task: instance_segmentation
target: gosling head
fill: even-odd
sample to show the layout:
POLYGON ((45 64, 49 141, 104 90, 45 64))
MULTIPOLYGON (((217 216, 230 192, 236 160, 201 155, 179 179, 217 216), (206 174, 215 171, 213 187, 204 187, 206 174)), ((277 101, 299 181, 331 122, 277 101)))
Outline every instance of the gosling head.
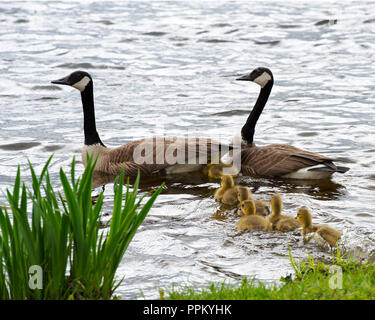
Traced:
POLYGON ((83 92, 89 84, 92 84, 92 79, 90 75, 87 72, 83 71, 76 71, 63 78, 56 80, 50 82, 54 84, 68 85, 73 87, 77 89, 81 92, 83 92))
POLYGON ((221 178, 221 183, 222 187, 226 188, 230 188, 234 187, 234 181, 232 176, 228 175, 223 175, 221 178))
POLYGON ((306 208, 300 208, 297 213, 297 217, 296 217, 299 222, 300 222, 303 227, 307 227, 311 225, 312 223, 311 215, 310 211, 306 208))
POLYGON ((276 215, 276 216, 281 214, 282 210, 282 201, 281 197, 277 194, 271 196, 270 204, 271 206, 272 214, 276 215))
POLYGON ((241 209, 244 215, 246 216, 251 215, 255 215, 256 213, 256 206, 254 200, 244 200, 246 201, 242 201, 241 205, 241 209))
POLYGON ((236 80, 245 81, 252 81, 256 83, 262 87, 260 88, 264 88, 267 84, 272 83, 273 83, 273 76, 272 72, 268 68, 262 67, 258 67, 248 74, 246 74, 236 79, 236 80))
POLYGON ((246 187, 240 186, 237 190, 237 198, 239 202, 243 202, 242 201, 251 199, 252 195, 250 190, 246 187))

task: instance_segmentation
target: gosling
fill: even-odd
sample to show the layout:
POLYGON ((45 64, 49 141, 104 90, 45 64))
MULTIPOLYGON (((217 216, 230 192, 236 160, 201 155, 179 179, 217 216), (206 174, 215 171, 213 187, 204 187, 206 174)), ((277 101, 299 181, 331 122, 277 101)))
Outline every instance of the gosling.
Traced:
POLYGON ((237 196, 237 190, 238 188, 234 183, 233 177, 229 175, 223 175, 221 178, 221 187, 216 191, 215 196, 216 200, 225 204, 230 205, 236 205, 238 201, 237 196))
MULTIPOLYGON (((239 216, 242 216, 243 214, 241 207, 242 202, 246 200, 253 200, 251 191, 246 187, 242 186, 239 186, 237 190, 238 200, 239 201, 238 208, 239 208, 237 212, 239 216)), ((259 215, 265 216, 269 215, 270 212, 266 202, 261 200, 254 200, 256 208, 256 214, 259 215)))
POLYGON ((208 177, 215 179, 219 179, 224 175, 223 172, 223 168, 227 168, 228 171, 229 169, 229 174, 235 176, 238 174, 238 170, 233 166, 224 164, 214 164, 210 163, 204 168, 203 172, 205 175, 206 173, 208 177))
POLYGON ((320 246, 324 247, 327 242, 330 247, 334 247, 341 236, 342 232, 331 227, 324 225, 313 225, 310 211, 306 208, 300 208, 297 213, 297 220, 301 223, 302 227, 301 233, 304 239, 304 243, 306 243, 313 237, 317 242, 320 246), (310 236, 306 235, 310 233, 314 234, 310 236), (320 237, 316 237, 317 234, 320 237))
POLYGON ((241 209, 243 212, 244 216, 241 217, 237 224, 237 230, 240 231, 248 230, 253 231, 259 230, 261 231, 265 231, 272 230, 269 221, 262 216, 256 214, 256 208, 254 200, 244 200, 241 204, 241 209))
POLYGON ((292 217, 285 215, 281 215, 282 209, 282 200, 280 196, 276 194, 271 197, 270 205, 271 203, 271 208, 272 212, 269 218, 269 220, 272 224, 273 229, 278 231, 287 232, 292 231, 300 227, 302 227, 301 226, 300 222, 296 219, 292 217))
POLYGON ((215 179, 220 179, 223 174, 222 173, 222 167, 219 165, 212 164, 210 163, 204 168, 203 172, 209 177, 215 179))

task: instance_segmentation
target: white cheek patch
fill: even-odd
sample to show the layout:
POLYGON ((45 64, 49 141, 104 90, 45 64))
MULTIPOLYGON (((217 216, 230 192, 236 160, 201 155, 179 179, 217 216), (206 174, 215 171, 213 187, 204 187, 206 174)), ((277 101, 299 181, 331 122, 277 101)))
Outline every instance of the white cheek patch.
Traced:
POLYGON ((262 74, 255 79, 254 78, 254 82, 261 86, 262 88, 267 84, 270 79, 271 81, 271 77, 268 72, 263 72, 262 74))
POLYGON ((89 77, 86 76, 83 78, 78 82, 72 85, 75 88, 82 92, 83 91, 84 91, 87 85, 91 80, 89 77))

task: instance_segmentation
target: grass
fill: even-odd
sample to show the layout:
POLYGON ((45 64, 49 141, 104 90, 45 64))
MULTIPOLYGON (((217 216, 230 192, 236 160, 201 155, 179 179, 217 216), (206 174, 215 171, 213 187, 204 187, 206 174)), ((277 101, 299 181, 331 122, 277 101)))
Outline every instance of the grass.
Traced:
POLYGON ((32 180, 32 186, 29 190, 22 180, 19 166, 12 191, 7 189, 7 206, 0 209, 0 299, 110 299, 122 279, 116 281, 115 273, 126 251, 138 228, 143 221, 163 187, 158 188, 142 207, 141 203, 145 195, 137 199, 140 176, 139 172, 132 191, 129 190, 129 179, 124 190, 124 171, 116 180, 114 186, 114 203, 110 226, 108 229, 100 229, 100 218, 103 202, 103 194, 100 194, 94 206, 91 198, 92 178, 95 162, 90 159, 81 177, 76 180, 75 173, 75 160, 73 159, 69 176, 61 168, 59 173, 63 192, 56 192, 52 186, 47 168, 52 159, 51 155, 38 178, 30 162, 29 164, 32 180))
POLYGON ((232 285, 224 283, 211 283, 208 287, 198 290, 190 286, 187 286, 165 291, 160 289, 160 297, 162 300, 167 293, 167 299, 176 300, 313 300, 317 299, 322 300, 342 300, 346 299, 367 300, 375 300, 375 265, 370 263, 360 261, 345 255, 341 256, 339 247, 336 252, 332 254, 332 259, 329 263, 320 261, 310 257, 305 261, 299 263, 295 261, 289 250, 291 264, 295 274, 293 279, 289 276, 281 278, 281 284, 265 284, 254 279, 250 279, 244 278, 239 286, 232 285))

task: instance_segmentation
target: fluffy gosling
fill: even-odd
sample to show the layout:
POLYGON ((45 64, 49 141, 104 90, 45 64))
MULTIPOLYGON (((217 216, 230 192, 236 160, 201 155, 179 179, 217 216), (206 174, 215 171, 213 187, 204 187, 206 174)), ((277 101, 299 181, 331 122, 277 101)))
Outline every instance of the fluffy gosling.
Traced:
POLYGON ((240 231, 248 230, 253 231, 257 230, 266 231, 271 230, 270 224, 269 221, 262 216, 254 214, 256 213, 256 208, 254 200, 244 200, 241 204, 240 208, 243 212, 244 216, 241 217, 237 224, 237 230, 240 231))
POLYGON ((324 225, 313 225, 310 211, 306 208, 300 208, 297 213, 297 220, 302 224, 302 229, 301 233, 306 244, 311 238, 314 238, 320 246, 324 247, 326 243, 331 247, 334 247, 341 236, 342 232, 338 230, 328 226, 324 225), (307 234, 312 234, 311 236, 307 236, 307 234))
POLYGON ((237 204, 238 201, 237 196, 237 186, 235 186, 234 181, 232 176, 228 175, 223 175, 221 178, 221 187, 216 191, 215 196, 216 200, 225 204, 229 205, 233 205, 237 204))
POLYGON ((286 232, 292 231, 300 227, 302 227, 301 226, 300 222, 296 219, 292 217, 285 215, 281 214, 282 210, 282 200, 280 196, 276 194, 271 197, 270 205, 271 203, 271 208, 272 212, 269 218, 269 220, 272 224, 272 228, 279 231, 286 232))
MULTIPOLYGON (((251 191, 246 187, 242 186, 237 187, 238 201, 239 201, 238 208, 239 208, 237 212, 239 216, 242 216, 243 214, 241 207, 242 202, 246 200, 253 200, 251 191)), ((256 208, 256 214, 259 215, 265 216, 269 215, 270 212, 266 202, 261 200, 254 200, 256 208)))
POLYGON ((238 170, 233 166, 224 164, 214 164, 210 163, 204 168, 203 172, 205 175, 206 173, 208 177, 215 179, 219 179, 224 175, 223 173, 223 169, 226 168, 229 172, 225 173, 228 175, 236 176, 238 174, 238 170))

